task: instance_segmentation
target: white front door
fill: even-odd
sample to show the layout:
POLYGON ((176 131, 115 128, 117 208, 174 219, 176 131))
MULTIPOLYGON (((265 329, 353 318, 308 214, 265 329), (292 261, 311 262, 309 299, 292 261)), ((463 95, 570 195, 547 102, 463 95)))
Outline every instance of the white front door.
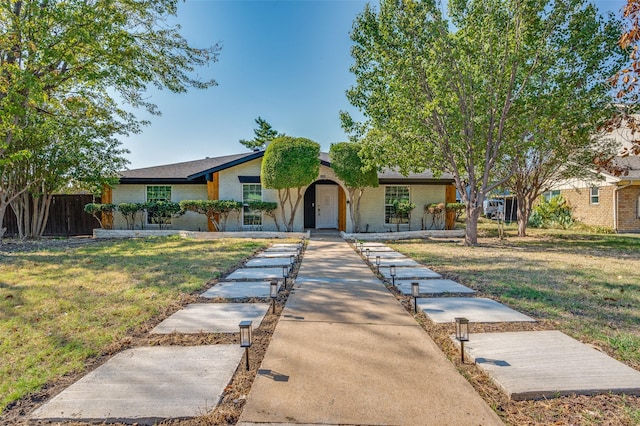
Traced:
POLYGON ((316 185, 316 228, 328 228, 333 229, 338 227, 338 185, 316 185))

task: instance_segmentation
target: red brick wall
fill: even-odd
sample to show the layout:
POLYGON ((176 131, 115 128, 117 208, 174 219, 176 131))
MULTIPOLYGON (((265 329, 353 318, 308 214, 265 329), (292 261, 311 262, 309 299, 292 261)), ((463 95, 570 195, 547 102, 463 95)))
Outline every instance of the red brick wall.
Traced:
POLYGON ((640 232, 640 221, 638 209, 638 199, 640 196, 640 185, 629 186, 618 191, 618 232, 640 232))
MULTIPOLYGON (((566 190, 561 190, 561 194, 573 209, 573 218, 588 225, 615 228, 613 211, 614 195, 614 186, 603 184, 600 188, 599 204, 591 204, 591 193, 590 188, 585 188, 566 190)), ((640 197, 640 185, 635 185, 618 190, 618 232, 640 232, 640 221, 638 209, 638 197, 640 197)))
POLYGON ((614 228, 613 217, 613 186, 604 184, 600 187, 599 196, 599 204, 591 204, 591 192, 590 188, 583 188, 567 190, 561 190, 561 194, 573 209, 573 219, 588 225, 614 228))

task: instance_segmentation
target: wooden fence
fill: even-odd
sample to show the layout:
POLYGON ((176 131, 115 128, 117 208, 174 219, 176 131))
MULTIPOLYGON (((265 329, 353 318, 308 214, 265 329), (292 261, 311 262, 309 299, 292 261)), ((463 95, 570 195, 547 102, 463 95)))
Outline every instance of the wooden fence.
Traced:
MULTIPOLYGON (((95 198, 91 195, 82 194, 70 195, 60 195, 54 195, 51 203, 48 221, 44 232, 44 236, 67 236, 92 235, 93 228, 99 228, 99 224, 95 218, 84 211, 84 206, 89 203, 95 202, 100 204, 100 198, 95 198)), ((12 210, 8 208, 5 214, 3 226, 7 228, 4 237, 16 237, 18 233, 16 218, 12 210)))

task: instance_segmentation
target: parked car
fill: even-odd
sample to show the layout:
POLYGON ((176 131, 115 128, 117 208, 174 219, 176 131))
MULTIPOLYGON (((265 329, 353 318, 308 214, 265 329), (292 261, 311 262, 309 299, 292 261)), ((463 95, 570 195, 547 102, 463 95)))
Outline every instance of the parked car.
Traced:
POLYGON ((504 218, 504 201, 499 199, 485 199, 483 205, 483 212, 486 217, 492 219, 504 218))

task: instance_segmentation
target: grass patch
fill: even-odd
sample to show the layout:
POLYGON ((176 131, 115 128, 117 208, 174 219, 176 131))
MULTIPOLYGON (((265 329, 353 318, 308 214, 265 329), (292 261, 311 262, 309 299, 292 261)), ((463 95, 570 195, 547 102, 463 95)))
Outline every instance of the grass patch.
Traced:
POLYGON ((110 346, 127 335, 132 330, 166 311, 169 307, 178 303, 182 295, 189 294, 203 288, 209 280, 219 277, 247 257, 268 244, 268 240, 228 239, 199 241, 172 237, 152 239, 137 239, 97 242, 75 247, 43 249, 29 252, 0 254, 0 412, 12 402, 38 389, 55 378, 83 369, 88 358, 108 352, 110 346))

